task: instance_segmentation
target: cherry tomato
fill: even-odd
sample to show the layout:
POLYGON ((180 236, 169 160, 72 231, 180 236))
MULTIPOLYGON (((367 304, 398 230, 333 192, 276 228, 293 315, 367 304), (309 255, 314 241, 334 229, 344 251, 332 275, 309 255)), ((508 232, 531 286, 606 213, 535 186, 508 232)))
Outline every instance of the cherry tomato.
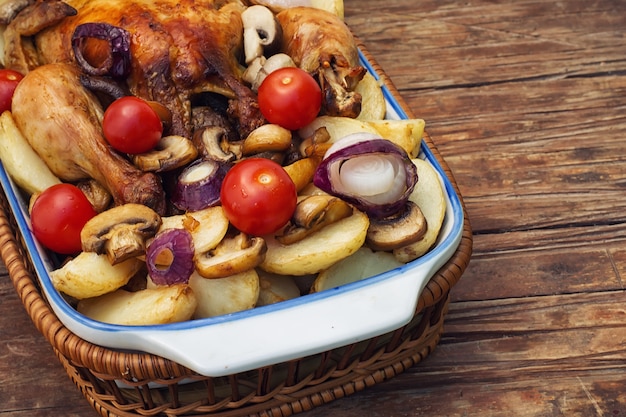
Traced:
POLYGON ((11 105, 14 92, 16 88, 19 83, 23 78, 22 74, 16 71, 8 69, 0 69, 0 113, 11 109, 11 105))
POLYGON ((61 254, 73 254, 81 251, 81 244, 80 233, 86 222, 97 214, 83 192, 74 185, 62 183, 52 186, 45 190, 36 198, 31 210, 31 223, 33 232, 38 241, 47 248, 61 254))
POLYGON ((313 77, 304 70, 293 67, 279 69, 269 74, 261 84, 258 90, 258 103, 262 114, 270 123, 277 124, 287 129, 294 130, 304 127, 313 121, 320 112, 322 97, 321 89, 313 77))
POLYGON ((163 126, 161 119, 157 113, 146 101, 134 96, 127 96, 118 99, 111 103, 105 112, 103 120, 103 132, 105 137, 112 147, 118 151, 130 154, 137 154, 146 152, 154 148, 162 136, 163 130, 163 126))
POLYGON ((297 194, 295 185, 285 170, 278 164, 268 159, 260 158, 249 158, 237 163, 228 171, 222 183, 220 196, 222 206, 227 217, 233 226, 242 232, 256 236, 260 236, 275 232, 287 223, 295 211, 297 200, 297 194))

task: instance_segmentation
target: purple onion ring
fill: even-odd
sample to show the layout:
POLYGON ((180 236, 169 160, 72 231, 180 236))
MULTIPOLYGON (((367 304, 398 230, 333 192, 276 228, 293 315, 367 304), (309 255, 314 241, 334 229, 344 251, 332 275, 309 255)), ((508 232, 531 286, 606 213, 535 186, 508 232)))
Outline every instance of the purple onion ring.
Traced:
POLYGON ((79 25, 75 28, 72 38, 72 46, 75 58, 78 63, 85 72, 91 75, 109 75, 114 78, 123 78, 128 76, 130 72, 131 61, 130 50, 130 33, 122 28, 106 23, 101 22, 99 23, 87 23, 79 25), (84 44, 84 40, 91 38, 103 40, 108 42, 110 50, 106 60, 98 67, 92 66, 85 58, 83 54, 84 44))
POLYGON ((373 218, 380 219, 394 215, 403 210, 417 182, 417 169, 404 149, 390 141, 373 135, 357 133, 341 139, 334 145, 340 145, 329 150, 315 172, 313 183, 322 190, 351 204, 373 218), (403 170, 404 178, 402 189, 394 191, 392 200, 380 203, 367 196, 342 191, 335 174, 340 170, 341 164, 347 161, 361 156, 380 154, 392 160, 398 170, 403 170), (345 140, 346 146, 339 144, 345 140))
POLYGON ((187 283, 195 268, 193 260, 194 254, 194 248, 192 236, 186 229, 169 229, 159 233, 149 245, 146 251, 146 262, 150 279, 157 285, 170 285, 180 283, 187 283), (168 252, 171 257, 171 262, 167 265, 163 265, 158 262, 159 258, 164 252, 168 252))

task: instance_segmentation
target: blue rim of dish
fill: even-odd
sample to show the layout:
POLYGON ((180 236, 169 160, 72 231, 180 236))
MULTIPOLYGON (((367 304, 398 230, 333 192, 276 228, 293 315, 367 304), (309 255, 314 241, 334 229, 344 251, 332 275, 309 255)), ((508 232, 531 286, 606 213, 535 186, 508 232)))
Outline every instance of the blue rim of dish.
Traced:
MULTIPOLYGON (((381 282, 408 271, 419 267, 446 250, 458 240, 458 244, 464 223, 463 210, 460 200, 450 181, 427 145, 422 140, 420 152, 438 172, 444 180, 445 191, 451 207, 446 213, 453 212, 453 218, 446 221, 452 222, 452 227, 445 238, 423 256, 411 262, 389 271, 355 282, 312 294, 307 294, 297 298, 270 305, 257 307, 252 309, 209 318, 197 319, 176 323, 157 325, 135 326, 114 325, 93 320, 77 312, 52 285, 40 245, 36 241, 31 230, 24 198, 19 197, 21 192, 10 178, 0 161, 0 181, 23 238, 29 256, 48 301, 77 323, 97 331, 116 332, 131 331, 135 332, 150 331, 175 331, 188 330, 235 321, 292 308, 311 303, 381 282)), ((408 117, 387 87, 383 85, 383 92, 386 100, 399 117, 404 119, 408 117)), ((378 75, 365 57, 359 51, 362 63, 375 78, 379 79, 378 75)))

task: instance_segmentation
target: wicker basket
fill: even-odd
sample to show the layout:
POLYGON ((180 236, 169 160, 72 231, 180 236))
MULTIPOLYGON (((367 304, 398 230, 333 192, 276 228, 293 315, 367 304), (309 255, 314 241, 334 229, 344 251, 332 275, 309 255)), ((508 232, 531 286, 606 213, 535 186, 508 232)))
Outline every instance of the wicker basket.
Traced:
MULTIPOLYGON (((431 278, 419 299, 413 321, 401 328, 384 335, 315 355, 225 377, 210 377, 202 376, 170 360, 150 354, 121 352, 91 344, 69 331, 54 314, 39 290, 36 278, 3 193, 0 197, 0 253, 20 298, 35 325, 51 345, 68 374, 97 412, 106 417, 121 416, 289 416, 346 396, 393 377, 419 362, 431 352, 439 342, 449 301, 449 291, 457 283, 469 262, 472 249, 472 235, 467 215, 460 245, 449 261, 431 278)), ((361 44, 361 50, 406 112, 412 115, 392 84, 361 44)), ((452 174, 426 133, 425 141, 441 165, 456 191, 460 195, 452 174)))

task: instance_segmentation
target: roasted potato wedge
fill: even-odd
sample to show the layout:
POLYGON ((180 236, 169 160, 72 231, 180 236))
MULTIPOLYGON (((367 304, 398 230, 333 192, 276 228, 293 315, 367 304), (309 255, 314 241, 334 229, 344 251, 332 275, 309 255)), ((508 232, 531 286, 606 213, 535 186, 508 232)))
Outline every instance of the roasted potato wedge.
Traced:
POLYGON ((283 275, 290 275, 297 276, 317 273, 329 267, 336 262, 349 256, 356 251, 363 245, 369 224, 369 217, 356 209, 352 215, 328 226, 295 243, 287 245, 282 245, 274 238, 270 236, 265 237, 267 245, 267 250, 264 262, 259 266, 265 271, 283 275))
POLYGON ((446 201, 443 187, 438 174, 429 162, 421 159, 414 159, 413 162, 416 165, 419 179, 415 188, 409 199, 419 206, 427 221, 427 230, 423 237, 418 241, 414 243, 392 251, 398 261, 406 263, 418 258, 427 252, 435 243, 439 234, 445 216, 446 208, 446 201))
POLYGON ((33 149, 17 127, 10 112, 8 111, 0 115, 0 159, 6 171, 16 184, 29 194, 35 194, 43 191, 53 185, 61 183, 60 179, 53 174, 46 164, 33 149))
POLYGON ((318 164, 319 162, 310 157, 305 157, 283 167, 294 183, 298 192, 299 192, 312 182, 313 177, 318 164))
POLYGON ((251 270, 224 278, 214 279, 206 279, 195 272, 190 276, 189 284, 198 298, 198 304, 193 316, 196 318, 204 318, 217 316, 250 309, 255 307, 259 296, 260 287, 259 278, 255 270, 251 270))
POLYGON ((372 75, 368 72, 356 86, 355 91, 362 95, 362 106, 361 111, 357 118, 360 120, 377 120, 384 119, 386 112, 386 102, 379 81, 372 75))
POLYGON ((375 252, 365 246, 362 247, 352 255, 336 263, 329 268, 319 273, 311 288, 311 292, 317 292, 337 287, 361 280, 393 269, 402 265, 390 252, 375 252))
POLYGON ((142 267, 145 263, 138 259, 132 258, 114 265, 109 262, 106 254, 100 255, 93 252, 82 252, 60 268, 51 272, 50 277, 55 288, 59 291, 77 299, 83 299, 97 297, 112 292, 125 285, 142 267))
POLYGON ((152 325, 172 323, 190 320, 197 306, 197 299, 190 287, 184 283, 168 286, 160 286, 146 289, 135 292, 129 292, 121 289, 99 297, 82 300, 78 303, 77 310, 88 317, 106 323, 124 325, 152 325))

